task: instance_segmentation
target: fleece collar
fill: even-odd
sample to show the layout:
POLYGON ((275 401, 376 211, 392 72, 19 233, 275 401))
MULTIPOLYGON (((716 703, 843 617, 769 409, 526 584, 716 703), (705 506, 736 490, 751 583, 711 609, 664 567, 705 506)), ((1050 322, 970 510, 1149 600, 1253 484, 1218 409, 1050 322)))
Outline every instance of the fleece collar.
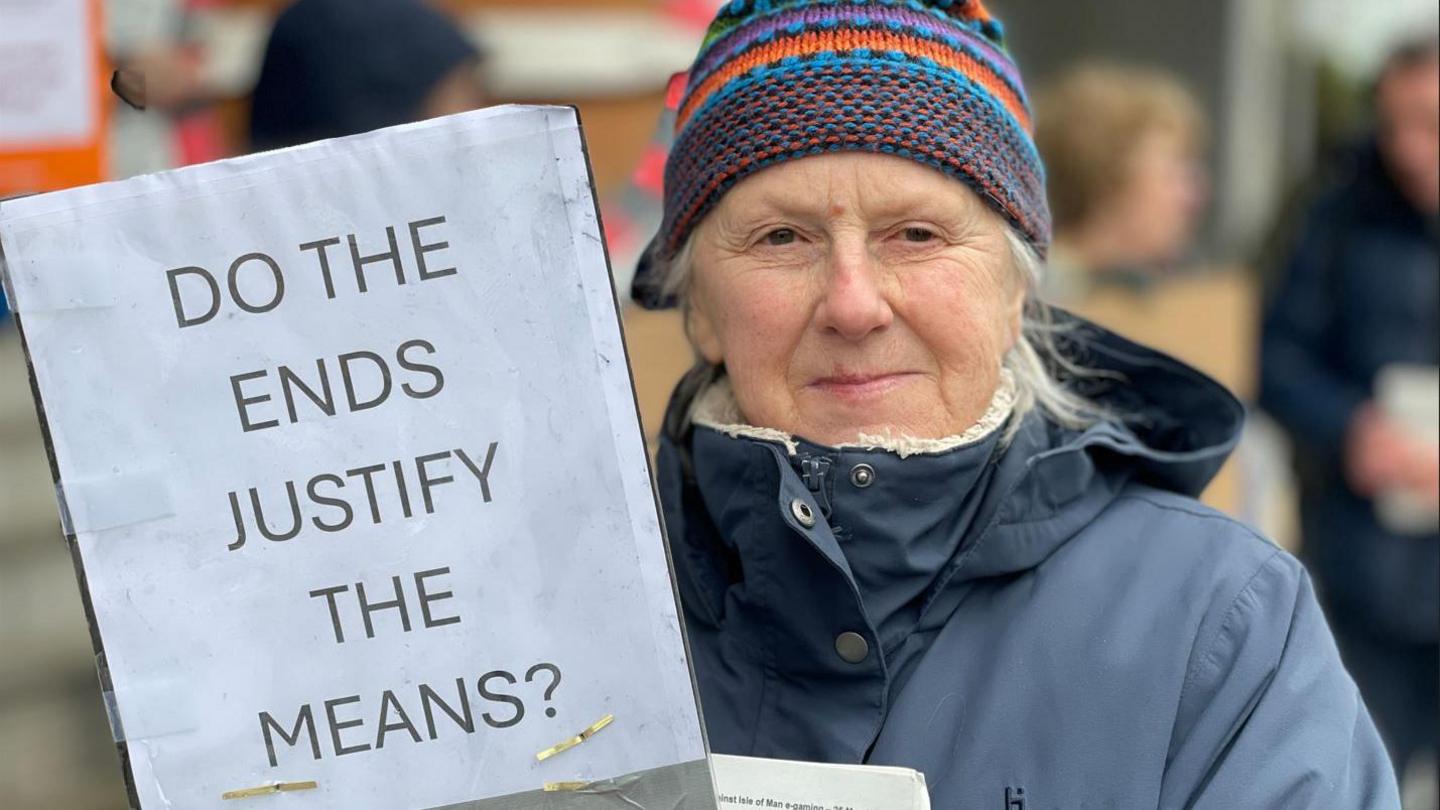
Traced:
MULTIPOLYGON (((835 446, 834 450, 874 450, 892 453, 903 459, 915 455, 939 455, 980 442, 998 430, 1012 415, 1016 400, 1016 386, 1012 373, 1002 369, 999 384, 986 411, 971 427, 959 434, 937 438, 917 438, 902 434, 858 434, 856 441, 835 446)), ((732 438, 745 438, 780 444, 792 457, 797 454, 802 440, 781 430, 751 425, 740 412, 729 378, 721 376, 697 397, 691 410, 689 421, 694 425, 709 428, 732 438)))

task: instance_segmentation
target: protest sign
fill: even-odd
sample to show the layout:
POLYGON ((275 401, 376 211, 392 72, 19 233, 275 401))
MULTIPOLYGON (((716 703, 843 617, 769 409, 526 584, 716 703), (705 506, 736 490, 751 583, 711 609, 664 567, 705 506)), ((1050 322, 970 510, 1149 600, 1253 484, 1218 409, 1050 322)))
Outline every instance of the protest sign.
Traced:
POLYGON ((0 203, 0 247, 49 441, 66 532, 78 561, 105 689, 134 800, 141 809, 252 806, 402 808, 528 806, 540 790, 606 780, 608 791, 687 794, 689 806, 712 807, 703 740, 577 118, 570 108, 504 107, 193 168, 0 203))

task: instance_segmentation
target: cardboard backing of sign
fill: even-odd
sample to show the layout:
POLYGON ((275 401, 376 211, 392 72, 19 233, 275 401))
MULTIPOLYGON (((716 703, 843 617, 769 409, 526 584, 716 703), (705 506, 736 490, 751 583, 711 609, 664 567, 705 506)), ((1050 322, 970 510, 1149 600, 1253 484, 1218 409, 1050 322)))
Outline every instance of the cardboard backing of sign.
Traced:
POLYGON ((598 797, 714 807, 699 713, 578 119, 572 108, 501 107, 291 149, 0 204, 0 275, 17 313, 62 513, 133 806, 202 808, 278 800, 297 807, 427 808, 562 806, 598 797))

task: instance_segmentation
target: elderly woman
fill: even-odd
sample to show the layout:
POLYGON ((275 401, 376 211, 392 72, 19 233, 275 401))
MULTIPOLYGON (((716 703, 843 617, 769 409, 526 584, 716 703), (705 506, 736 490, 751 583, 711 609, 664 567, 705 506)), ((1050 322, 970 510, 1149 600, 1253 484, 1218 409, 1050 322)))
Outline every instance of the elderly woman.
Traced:
POLYGON ((1341 664, 1305 572, 1290 555, 1194 499, 1233 445, 1243 410, 1223 388, 1171 359, 1065 317, 1042 318, 1032 291, 1048 241, 1049 218, 1021 80, 1001 41, 1001 27, 976 0, 736 0, 719 13, 690 76, 666 173, 666 219, 632 292, 646 306, 682 306, 699 363, 677 388, 665 425, 658 477, 710 742, 716 752, 834 762, 905 765, 925 772, 936 808, 1106 807, 1399 807, 1393 775, 1367 711, 1341 664))

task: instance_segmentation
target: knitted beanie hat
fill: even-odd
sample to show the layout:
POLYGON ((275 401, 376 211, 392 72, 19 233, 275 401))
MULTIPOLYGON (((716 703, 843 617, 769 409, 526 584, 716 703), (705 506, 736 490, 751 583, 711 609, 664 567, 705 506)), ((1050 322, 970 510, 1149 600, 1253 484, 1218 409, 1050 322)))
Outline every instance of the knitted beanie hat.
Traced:
POLYGON ((692 69, 676 115, 674 144, 665 166, 663 223, 634 277, 631 296, 645 308, 658 309, 676 305, 663 291, 669 264, 696 225, 737 181, 776 163, 828 152, 857 151, 891 154, 923 163, 966 183, 1010 222, 1042 255, 1048 247, 1050 228, 1042 164, 1034 145, 1030 112, 1018 70, 1005 49, 1002 28, 978 0, 732 0, 711 24, 692 69))

